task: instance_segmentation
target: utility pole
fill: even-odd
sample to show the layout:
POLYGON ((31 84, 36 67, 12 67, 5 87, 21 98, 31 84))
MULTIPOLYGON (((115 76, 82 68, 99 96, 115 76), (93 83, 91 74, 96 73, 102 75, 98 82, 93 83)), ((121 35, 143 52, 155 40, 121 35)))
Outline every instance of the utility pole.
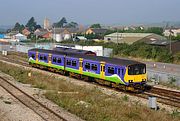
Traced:
POLYGON ((169 37, 170 41, 170 53, 172 53, 172 44, 171 46, 172 42, 171 44, 172 39, 172 35, 174 32, 172 30, 172 25, 169 31, 170 33, 169 37))
POLYGON ((53 40, 54 46, 55 47, 56 36, 55 27, 54 25, 54 36, 53 40))
POLYGON ((117 45, 118 43, 118 27, 116 31, 117 35, 117 45))

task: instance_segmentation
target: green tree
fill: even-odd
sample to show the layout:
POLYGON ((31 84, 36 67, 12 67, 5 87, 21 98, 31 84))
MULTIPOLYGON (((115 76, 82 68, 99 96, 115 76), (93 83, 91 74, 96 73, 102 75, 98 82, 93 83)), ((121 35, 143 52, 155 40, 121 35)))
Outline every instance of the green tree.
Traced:
POLYGON ((26 27, 28 27, 30 31, 35 31, 37 24, 35 21, 34 17, 31 17, 29 21, 27 22, 26 27))
POLYGON ((163 35, 163 28, 159 27, 151 27, 149 28, 144 32, 149 33, 154 33, 159 35, 163 35))
POLYGON ((176 37, 174 36, 171 37, 172 40, 176 40, 180 41, 180 35, 179 33, 176 37))
POLYGON ((21 25, 17 22, 12 30, 15 31, 23 32, 21 31, 25 28, 23 24, 21 25))
POLYGON ((13 29, 13 31, 19 31, 19 30, 21 26, 17 21, 13 29))
POLYGON ((67 28, 76 28, 78 25, 79 24, 75 22, 71 22, 66 25, 64 26, 67 28))
POLYGON ((61 27, 61 28, 65 26, 66 23, 67 25, 67 21, 65 17, 64 17, 58 22, 53 24, 54 27, 61 27))
POLYGON ((91 28, 101 28, 101 25, 99 24, 94 24, 89 27, 91 28))

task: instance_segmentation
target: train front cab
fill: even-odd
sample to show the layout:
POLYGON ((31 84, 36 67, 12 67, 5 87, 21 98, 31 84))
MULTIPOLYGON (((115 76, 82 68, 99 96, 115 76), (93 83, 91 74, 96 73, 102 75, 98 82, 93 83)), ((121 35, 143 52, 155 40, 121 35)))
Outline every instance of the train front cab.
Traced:
POLYGON ((126 67, 126 73, 124 79, 128 86, 131 87, 143 89, 146 83, 147 79, 146 69, 146 65, 144 64, 133 64, 135 65, 130 65, 126 67))

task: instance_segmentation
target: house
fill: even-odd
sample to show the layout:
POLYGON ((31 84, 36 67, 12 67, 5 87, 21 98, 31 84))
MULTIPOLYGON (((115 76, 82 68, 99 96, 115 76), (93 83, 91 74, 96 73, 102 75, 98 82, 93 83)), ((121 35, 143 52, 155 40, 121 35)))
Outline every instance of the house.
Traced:
POLYGON ((22 30, 22 34, 26 36, 28 36, 32 33, 26 28, 22 30))
POLYGON ((27 37, 24 35, 20 33, 19 33, 15 35, 14 34, 14 39, 16 39, 20 41, 24 41, 27 40, 27 37))
POLYGON ((85 34, 88 34, 86 35, 91 34, 95 34, 99 35, 100 34, 101 35, 106 33, 107 31, 107 29, 95 28, 90 28, 86 30, 85 34))
POLYGON ((111 33, 113 34, 106 35, 104 38, 105 41, 108 41, 116 43, 124 43, 131 44, 138 41, 154 40, 166 40, 166 38, 156 34, 152 33, 111 33))
POLYGON ((51 39, 52 37, 52 32, 48 31, 50 30, 44 29, 36 29, 34 33, 36 36, 36 38, 40 38, 51 39))
POLYGON ((15 35, 19 33, 19 31, 12 31, 8 33, 5 35, 5 38, 9 39, 13 39, 15 35))
POLYGON ((146 41, 145 43, 150 45, 155 46, 163 47, 169 50, 170 50, 170 47, 173 54, 174 53, 180 52, 180 41, 176 41, 164 40, 152 40, 150 41, 146 41))
POLYGON ((170 34, 175 37, 178 37, 176 36, 180 35, 180 28, 167 28, 169 29, 165 29, 163 33, 165 35, 163 36, 169 37, 170 35, 170 34))

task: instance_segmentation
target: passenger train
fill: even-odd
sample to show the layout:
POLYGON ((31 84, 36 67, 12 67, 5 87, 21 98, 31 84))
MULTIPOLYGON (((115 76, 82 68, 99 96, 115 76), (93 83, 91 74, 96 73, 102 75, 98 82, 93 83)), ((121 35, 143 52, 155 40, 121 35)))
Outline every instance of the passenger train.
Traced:
POLYGON ((122 59, 104 57, 96 56, 92 56, 84 54, 66 53, 62 51, 54 50, 36 49, 32 49, 28 51, 29 63, 31 66, 36 67, 43 69, 47 69, 54 72, 58 72, 58 73, 67 75, 81 79, 94 81, 104 85, 113 86, 111 87, 119 88, 124 90, 128 90, 143 89, 147 81, 146 66, 144 63, 137 62, 137 61, 122 59))

